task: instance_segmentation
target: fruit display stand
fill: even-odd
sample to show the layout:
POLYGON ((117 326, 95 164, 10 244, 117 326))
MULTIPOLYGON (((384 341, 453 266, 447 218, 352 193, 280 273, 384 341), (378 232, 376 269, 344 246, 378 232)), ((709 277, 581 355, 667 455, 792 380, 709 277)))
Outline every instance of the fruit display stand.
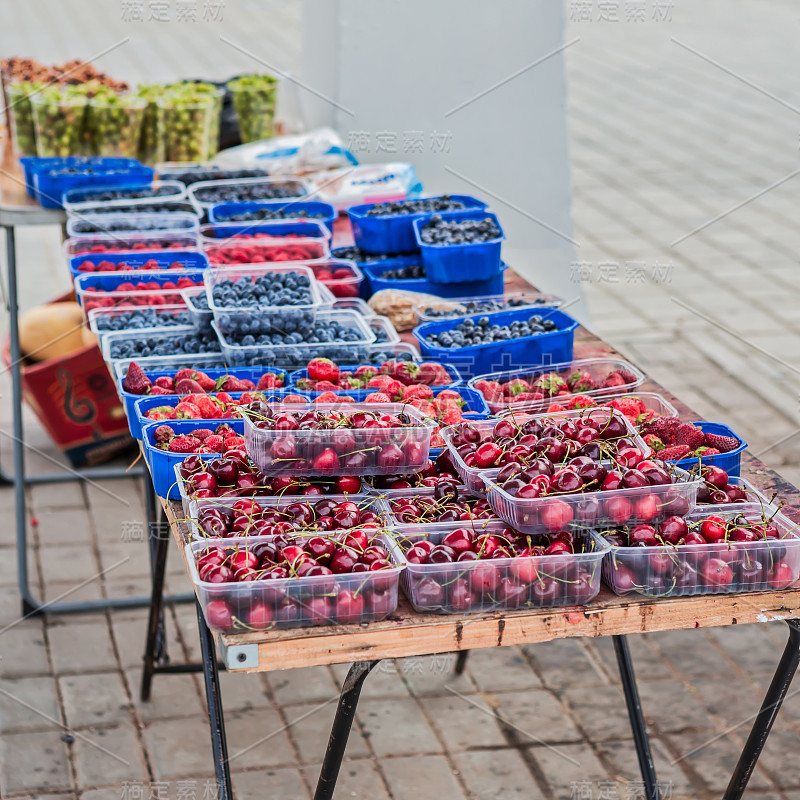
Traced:
MULTIPOLYGON (((93 467, 81 470, 66 469, 26 476, 25 454, 26 446, 23 419, 22 356, 19 338, 19 291, 16 249, 16 228, 23 226, 62 225, 66 222, 66 212, 59 208, 44 208, 27 195, 24 175, 18 161, 12 157, 9 143, 6 139, 0 174, 0 227, 5 233, 8 295, 10 372, 12 387, 12 421, 13 471, 10 475, 0 470, 0 485, 14 486, 18 587, 21 595, 23 616, 39 613, 46 608, 48 614, 89 612, 112 608, 133 608, 147 606, 152 598, 146 596, 110 598, 92 601, 45 603, 34 597, 29 583, 27 530, 26 489, 28 485, 70 481, 115 478, 141 474, 141 469, 127 470, 123 467, 93 467)), ((155 521, 157 511, 155 496, 147 479, 148 516, 151 523, 155 521)), ((194 595, 186 595, 166 598, 167 602, 188 602, 194 595)))
MULTIPOLYGON (((197 605, 202 664, 166 664, 160 623, 166 559, 171 537, 183 557, 192 532, 180 502, 161 500, 171 535, 157 538, 152 599, 142 681, 142 698, 148 699, 155 673, 201 671, 204 676, 216 773, 221 798, 232 798, 217 658, 227 671, 244 673, 344 663, 352 664, 345 680, 316 789, 315 800, 332 798, 364 679, 381 660, 457 651, 456 671, 463 670, 469 650, 549 641, 562 638, 612 636, 647 800, 661 797, 626 636, 641 633, 785 620, 790 630, 789 641, 724 796, 726 800, 741 798, 800 661, 800 588, 749 593, 660 598, 635 596, 619 597, 604 585, 596 598, 586 605, 509 611, 482 611, 444 615, 415 612, 406 598, 401 596, 397 611, 385 620, 362 625, 338 625, 216 635, 207 627, 201 608, 197 605)), ((753 456, 742 453, 742 475, 768 497, 776 493, 785 504, 783 510, 793 521, 800 521, 800 492, 753 456)), ((575 337, 575 358, 618 358, 616 351, 581 327, 575 337)), ((684 404, 649 378, 639 387, 646 392, 659 392, 678 408, 683 419, 698 418, 684 404)), ((506 291, 531 290, 523 280, 509 271, 506 291)))

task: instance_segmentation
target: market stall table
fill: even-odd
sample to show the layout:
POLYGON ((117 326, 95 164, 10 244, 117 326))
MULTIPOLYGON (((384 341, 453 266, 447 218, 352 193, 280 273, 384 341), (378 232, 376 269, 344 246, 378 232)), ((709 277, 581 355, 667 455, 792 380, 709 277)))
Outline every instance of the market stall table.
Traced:
MULTIPOLYGON (((332 798, 363 681, 380 660, 456 651, 462 668, 467 650, 542 642, 571 637, 612 636, 647 799, 659 800, 659 789, 626 638, 628 634, 785 620, 790 630, 789 641, 723 799, 734 800, 741 797, 800 661, 800 588, 779 591, 670 598, 618 597, 604 587, 597 598, 583 607, 444 615, 416 613, 402 597, 396 613, 386 620, 365 625, 332 626, 220 635, 218 640, 223 666, 230 671, 253 672, 351 662, 352 666, 343 687, 315 796, 316 800, 332 798)), ((222 798, 232 798, 225 735, 225 724, 219 688, 216 639, 206 625, 199 604, 197 610, 203 661, 201 665, 156 665, 154 656, 160 633, 159 621, 169 535, 157 539, 153 595, 142 689, 147 697, 154 672, 202 669, 204 675, 216 772, 222 798)), ((756 459, 744 453, 741 472, 768 496, 777 493, 789 517, 800 520, 800 493, 756 459)), ((167 523, 183 557, 189 534, 180 502, 162 500, 167 523)), ((575 358, 615 356, 613 349, 582 327, 575 337, 575 358)), ((640 390, 662 392, 686 415, 697 417, 682 403, 649 379, 640 390)), ((515 274, 510 274, 505 291, 530 291, 531 287, 515 274)))

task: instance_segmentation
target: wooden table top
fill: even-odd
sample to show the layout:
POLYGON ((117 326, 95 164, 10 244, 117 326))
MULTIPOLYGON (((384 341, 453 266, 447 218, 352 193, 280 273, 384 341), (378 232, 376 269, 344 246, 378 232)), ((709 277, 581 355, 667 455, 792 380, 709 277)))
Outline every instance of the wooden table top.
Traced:
MULTIPOLYGON (((782 591, 670 598, 618 597, 605 587, 588 606, 532 610, 483 612, 449 615, 416 613, 402 595, 397 612, 386 620, 369 624, 302 628, 219 636, 228 668, 244 671, 261 671, 367 660, 414 656, 516 644, 541 642, 568 637, 590 637, 773 621, 800 616, 800 587, 782 591)), ((800 494, 797 488, 745 451, 742 458, 742 474, 769 497, 774 493, 785 503, 784 512, 800 523, 800 494)), ((576 332, 574 358, 604 357, 621 355, 582 326, 576 332)), ((173 534, 182 552, 189 536, 180 502, 163 501, 173 534)), ((654 381, 647 379, 640 391, 658 391, 675 405, 685 419, 701 419, 696 413, 654 381)), ((505 291, 530 291, 532 286, 508 269, 505 291)), ((413 343, 410 332, 401 337, 413 343)))

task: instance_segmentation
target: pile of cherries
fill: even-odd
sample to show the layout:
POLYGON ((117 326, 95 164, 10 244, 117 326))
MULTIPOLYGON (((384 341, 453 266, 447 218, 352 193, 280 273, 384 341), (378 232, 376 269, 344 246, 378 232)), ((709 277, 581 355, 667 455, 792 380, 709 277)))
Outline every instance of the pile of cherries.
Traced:
POLYGON ((698 489, 697 498, 697 504, 718 505, 733 503, 739 504, 757 501, 753 498, 748 498, 747 494, 742 488, 730 483, 728 473, 720 467, 714 466, 702 467, 700 475, 704 480, 704 484, 698 489))
POLYGON ((431 494, 422 494, 411 492, 404 496, 389 498, 388 504, 395 523, 402 525, 424 525, 434 523, 458 523, 462 521, 480 519, 497 520, 496 516, 485 499, 459 494, 458 486, 453 479, 445 481, 438 481, 431 494))
POLYGON ((496 608, 542 607, 570 604, 585 604, 595 596, 599 587, 599 573, 575 555, 594 552, 590 540, 565 530, 534 538, 525 536, 501 523, 485 527, 464 527, 449 531, 437 545, 427 539, 412 544, 404 553, 408 562, 407 585, 412 604, 419 609, 444 612, 458 612, 496 608))
POLYGON ((223 631, 263 630, 267 628, 366 622, 385 618, 396 609, 398 573, 391 562, 389 553, 374 530, 358 528, 326 536, 304 536, 277 534, 257 543, 234 547, 210 546, 197 555, 196 564, 200 580, 207 584, 205 615, 210 627, 223 631), (232 584, 259 582, 244 594, 232 584))
POLYGON ((773 590, 785 589, 797 580, 800 562, 795 549, 790 552, 781 540, 784 536, 770 518, 754 519, 752 515, 738 514, 732 516, 710 515, 700 520, 688 521, 680 516, 670 516, 658 524, 639 524, 602 532, 603 538, 618 549, 608 564, 608 580, 618 593, 638 592, 648 594, 691 594, 697 592, 717 592, 773 590))
POLYGON ((223 506, 205 506, 199 510, 197 521, 198 529, 202 535, 220 538, 251 535, 266 535, 273 536, 295 531, 315 531, 322 532, 346 530, 358 527, 378 529, 382 527, 380 518, 372 509, 376 499, 355 498, 351 499, 339 496, 313 500, 300 500, 272 505, 263 504, 248 498, 235 501, 230 508, 223 506))

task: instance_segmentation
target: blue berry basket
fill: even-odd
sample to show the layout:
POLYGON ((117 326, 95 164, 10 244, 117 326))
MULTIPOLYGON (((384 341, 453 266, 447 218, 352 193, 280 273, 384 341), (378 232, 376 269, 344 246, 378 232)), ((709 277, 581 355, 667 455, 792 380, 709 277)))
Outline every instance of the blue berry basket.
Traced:
MULTIPOLYGON (((355 246, 367 253, 409 253, 419 250, 413 224, 414 220, 430 216, 430 212, 373 216, 366 213, 378 203, 370 203, 350 207, 347 212, 351 223, 355 246)), ((450 199, 463 203, 465 209, 449 211, 435 212, 446 218, 470 209, 481 210, 487 208, 487 204, 473 197, 464 195, 449 195, 450 199)), ((419 199, 439 199, 437 198, 415 198, 419 199)))
POLYGON ((723 424, 703 421, 692 423, 704 432, 723 436, 727 436, 737 439, 739 445, 734 449, 725 453, 697 458, 683 459, 675 463, 680 467, 688 471, 693 471, 700 466, 715 466, 721 468, 731 477, 740 477, 741 455, 749 445, 730 428, 723 424))
POLYGON ((249 222, 226 222, 208 223, 200 226, 200 238, 201 244, 208 245, 218 244, 223 241, 246 235, 250 237, 259 234, 265 234, 275 237, 297 237, 303 239, 323 239, 327 242, 331 237, 331 232, 320 220, 294 219, 287 220, 265 220, 249 222))
POLYGON ((176 262, 180 264, 182 270, 202 270, 209 266, 208 260, 203 252, 189 250, 167 250, 163 251, 148 251, 121 253, 86 253, 70 257, 69 266, 73 278, 86 274, 129 274, 142 269, 147 264, 155 260, 157 266, 147 269, 167 270, 176 262), (96 272, 83 271, 78 268, 86 262, 96 265, 105 262, 129 265, 132 269, 96 272))
POLYGON ((385 279, 381 277, 386 271, 420 263, 420 256, 409 256, 391 260, 367 263, 361 266, 366 278, 365 284, 369 285, 368 296, 384 289, 399 289, 449 298, 456 298, 477 296, 476 293, 492 295, 502 295, 504 290, 504 272, 509 268, 505 263, 501 263, 500 270, 496 275, 486 280, 445 283, 436 283, 427 278, 411 279, 385 279))
MULTIPOLYGON (((211 378, 216 380, 227 375, 241 379, 248 379, 257 384, 260 377, 266 373, 271 372, 282 375, 284 382, 284 390, 290 386, 289 373, 277 367, 265 366, 257 368, 246 368, 234 370, 219 367, 205 368, 198 366, 197 370, 203 372, 211 378)), ((137 418, 136 403, 145 399, 154 399, 175 398, 179 395, 139 395, 128 392, 123 389, 123 384, 128 365, 115 371, 117 391, 126 413, 130 427, 137 418)), ((180 367, 144 371, 147 377, 153 382, 159 377, 172 377, 180 367)), ((131 432, 135 439, 140 437, 131 426, 131 432)), ((276 389, 269 392, 278 392, 283 390, 276 389)), ((172 404, 162 402, 161 405, 168 405, 172 404)), ((307 393, 295 392, 305 396, 307 393)), ((134 359, 138 365, 139 360, 134 359)), ((234 396, 238 393, 230 393, 234 396)))
MULTIPOLYGON (((487 241, 461 244, 426 244, 421 237, 421 233, 433 215, 428 215, 413 221, 417 245, 420 251, 428 280, 437 283, 457 283, 487 281, 496 276, 501 270, 501 248, 505 235, 495 214, 484 211, 452 212, 444 217, 449 222, 492 219, 500 231, 500 236, 487 241)), ((491 291, 477 291, 473 294, 491 294, 491 291)))
MULTIPOLYGON (((181 420, 170 420, 156 421, 148 419, 145 415, 149 410, 163 406, 176 407, 181 401, 186 399, 188 395, 159 395, 155 396, 136 396, 133 404, 134 414, 128 416, 129 428, 133 437, 137 439, 144 439, 144 429, 155 424, 172 424, 176 422, 194 423, 194 427, 204 427, 206 423, 215 425, 225 422, 231 422, 235 420, 223 418, 205 418, 181 420)), ((293 394, 309 399, 305 393, 284 389, 276 389, 262 392, 268 402, 280 403, 284 397, 293 394)), ((240 392, 229 393, 234 400, 239 400, 244 393, 240 392)), ((211 397, 215 397, 215 393, 209 393, 211 397)))
MULTIPOLYGON (((38 172, 60 168, 69 168, 99 171, 128 168, 134 165, 142 168, 140 162, 128 158, 94 156, 86 157, 75 156, 61 157, 47 157, 27 156, 19 159, 23 169, 26 192, 31 199, 37 199, 35 177, 38 172)), ((119 185, 143 185, 151 183, 152 177, 147 179, 139 179, 134 183, 129 184, 123 182, 119 185)), ((87 188, 98 183, 93 181, 85 184, 87 188)))
MULTIPOLYGON (((181 278, 185 277, 197 283, 203 283, 205 273, 201 270, 181 270, 175 269, 155 271, 144 270, 140 271, 81 273, 76 276, 74 280, 75 291, 78 303, 83 306, 85 299, 91 299, 95 292, 113 293, 118 301, 122 302, 126 298, 150 294, 157 294, 160 290, 152 289, 128 290, 118 290, 118 286, 123 283, 154 282, 162 286, 168 282, 176 283, 181 278)), ((180 295, 180 288, 162 290, 171 294, 180 295)))
MULTIPOLYGON (((208 218, 210 223, 228 223, 237 221, 230 218, 242 214, 256 214, 260 211, 283 211, 287 216, 273 220, 278 221, 285 219, 310 219, 319 221, 326 226, 331 233, 338 214, 332 205, 317 201, 283 200, 273 201, 241 202, 232 202, 213 205, 208 211, 208 218)), ((271 221, 267 219, 260 219, 256 217, 250 220, 241 220, 242 224, 257 224, 271 221)))
MULTIPOLYGON (((200 420, 176 420, 150 423, 145 426, 141 436, 143 443, 145 460, 150 470, 154 488, 157 496, 179 501, 181 495, 176 479, 175 465, 180 464, 189 453, 175 453, 160 449, 155 445, 154 436, 156 428, 163 424, 170 425, 178 435, 187 434, 198 428, 215 428, 222 422, 228 423, 237 434, 244 434, 244 422, 242 419, 216 420, 200 420)), ((221 457, 217 452, 212 454, 199 454, 204 461, 221 457)))
POLYGON ((465 318, 461 318, 425 323, 414 328, 413 333, 419 342, 423 358, 453 364, 465 378, 473 378, 479 375, 504 369, 535 367, 545 363, 557 363, 571 361, 573 356, 574 333, 580 324, 561 310, 549 308, 523 308, 523 309, 466 317, 477 323, 483 316, 488 317, 492 324, 505 325, 515 320, 526 319, 537 314, 552 320, 557 325, 557 330, 514 339, 504 340, 487 344, 457 348, 448 348, 433 346, 425 342, 426 336, 452 330, 465 318))

